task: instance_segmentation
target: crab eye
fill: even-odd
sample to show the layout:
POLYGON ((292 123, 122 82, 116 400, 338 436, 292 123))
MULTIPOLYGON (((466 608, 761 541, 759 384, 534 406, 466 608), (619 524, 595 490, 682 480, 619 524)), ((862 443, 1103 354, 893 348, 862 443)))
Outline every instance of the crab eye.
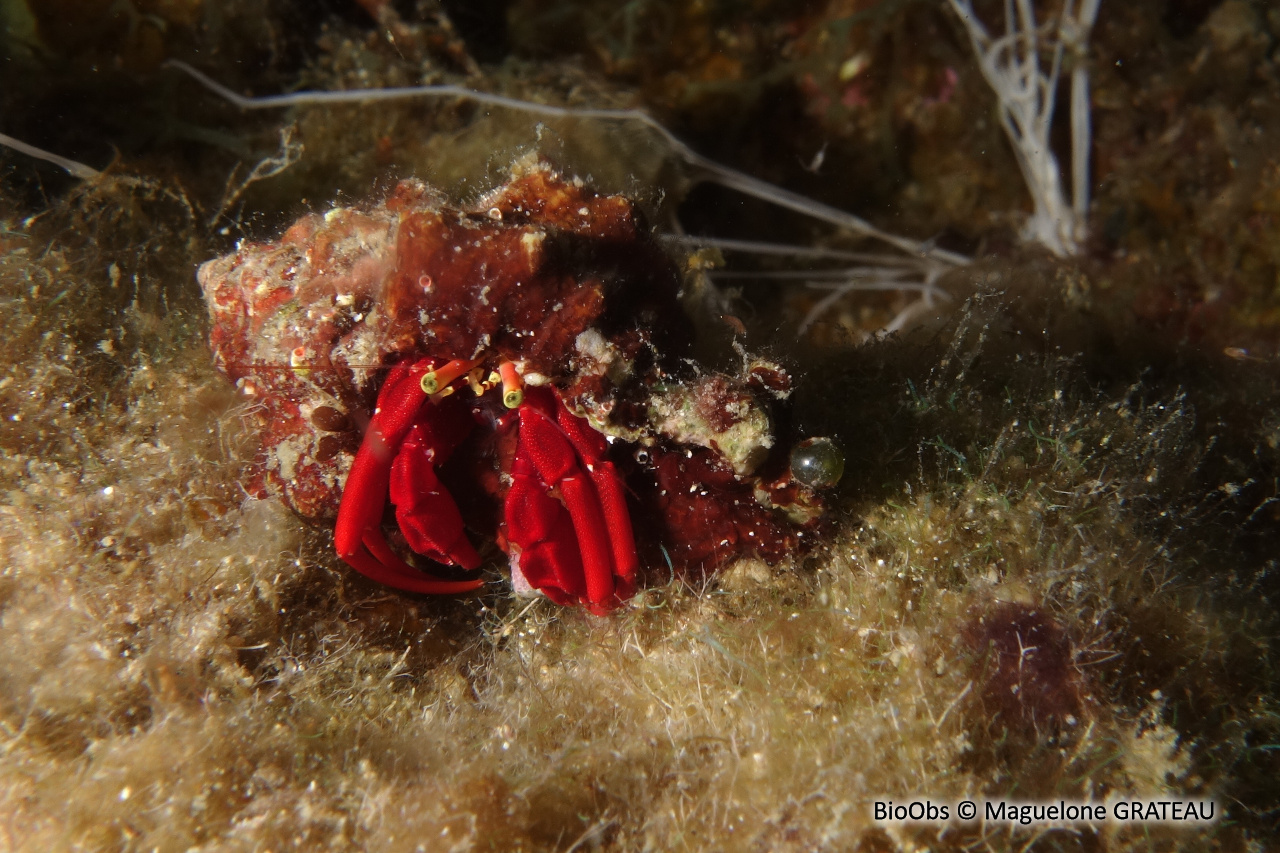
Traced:
POLYGON ((791 474, 798 482, 811 487, 821 489, 834 487, 841 479, 844 469, 844 453, 831 438, 815 437, 801 441, 794 446, 790 459, 791 474))
POLYGON ((650 454, 648 450, 642 447, 634 451, 634 458, 636 462, 642 465, 647 465, 650 461, 650 454))

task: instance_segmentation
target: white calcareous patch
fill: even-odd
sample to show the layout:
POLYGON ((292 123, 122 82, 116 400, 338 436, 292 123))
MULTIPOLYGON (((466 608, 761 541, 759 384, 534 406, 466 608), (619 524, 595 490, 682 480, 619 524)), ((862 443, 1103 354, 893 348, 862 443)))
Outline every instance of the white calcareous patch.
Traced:
POLYGON ((615 344, 604 337, 597 329, 591 328, 580 333, 575 340, 575 349, 579 357, 575 366, 579 374, 594 375, 605 375, 616 385, 622 385, 632 372, 633 363, 625 358, 615 344))
POLYGON ((726 397, 720 405, 728 416, 722 425, 713 424, 706 413, 707 398, 716 392, 708 389, 709 382, 701 386, 674 385, 655 393, 650 399, 648 407, 650 421, 654 429, 678 443, 706 447, 721 454, 739 476, 750 476, 762 464, 774 442, 771 421, 767 412, 740 388, 725 388, 717 393, 726 397))
POLYGON ((542 245, 545 240, 546 236, 545 232, 539 231, 530 231, 525 233, 521 237, 521 244, 529 258, 534 258, 540 253, 542 245))
POLYGON ((298 463, 302 455, 300 450, 293 441, 281 441, 275 448, 275 456, 281 477, 287 481, 292 481, 295 477, 298 463))

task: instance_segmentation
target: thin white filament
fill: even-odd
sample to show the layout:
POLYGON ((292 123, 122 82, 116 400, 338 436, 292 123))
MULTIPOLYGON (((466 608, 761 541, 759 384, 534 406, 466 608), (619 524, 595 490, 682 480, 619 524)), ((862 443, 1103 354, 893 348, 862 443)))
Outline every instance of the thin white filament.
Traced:
POLYGON ((94 180, 101 176, 101 172, 89 166, 74 160, 41 149, 7 135, 0 133, 0 144, 24 154, 55 165, 63 169, 73 176, 85 180, 94 180))

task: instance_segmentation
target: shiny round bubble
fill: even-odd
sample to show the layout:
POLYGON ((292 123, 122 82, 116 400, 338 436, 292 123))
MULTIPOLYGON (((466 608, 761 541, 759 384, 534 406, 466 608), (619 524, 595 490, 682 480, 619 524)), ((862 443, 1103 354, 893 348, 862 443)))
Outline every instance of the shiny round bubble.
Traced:
POLYGON ((837 444, 830 438, 822 437, 813 437, 802 441, 796 444, 791 453, 790 464, 792 476, 801 483, 808 486, 821 489, 834 487, 842 477, 844 469, 844 454, 837 444))

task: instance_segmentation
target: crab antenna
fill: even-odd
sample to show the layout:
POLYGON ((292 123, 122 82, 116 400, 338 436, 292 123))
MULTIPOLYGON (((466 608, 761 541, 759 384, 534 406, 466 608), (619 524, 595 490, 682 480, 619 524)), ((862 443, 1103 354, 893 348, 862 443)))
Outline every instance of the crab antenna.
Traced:
POLYGON ((880 230, 865 219, 754 177, 699 154, 646 112, 639 109, 600 109, 554 106, 448 84, 328 91, 297 91, 276 95, 245 97, 184 62, 169 59, 163 65, 180 70, 214 93, 241 109, 270 109, 322 104, 357 103, 420 97, 459 97, 483 104, 551 117, 638 122, 654 131, 668 143, 670 150, 696 172, 695 179, 708 180, 750 196, 891 245, 921 262, 945 269, 970 263, 968 257, 936 247, 929 242, 917 241, 880 230))
POLYGON ((74 177, 86 180, 93 180, 99 178, 102 173, 91 167, 79 162, 36 147, 0 132, 0 146, 7 147, 37 159, 45 161, 61 167, 74 177))

